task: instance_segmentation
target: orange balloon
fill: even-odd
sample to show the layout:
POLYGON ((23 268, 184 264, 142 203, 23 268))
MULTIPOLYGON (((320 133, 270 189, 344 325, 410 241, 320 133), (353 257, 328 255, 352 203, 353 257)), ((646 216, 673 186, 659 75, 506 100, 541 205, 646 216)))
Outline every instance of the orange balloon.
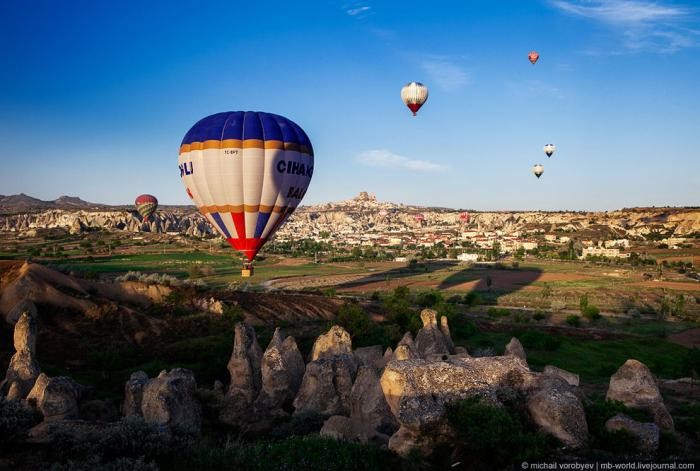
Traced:
POLYGON ((530 62, 534 65, 538 60, 539 58, 539 54, 535 51, 533 50, 528 54, 528 58, 530 62))

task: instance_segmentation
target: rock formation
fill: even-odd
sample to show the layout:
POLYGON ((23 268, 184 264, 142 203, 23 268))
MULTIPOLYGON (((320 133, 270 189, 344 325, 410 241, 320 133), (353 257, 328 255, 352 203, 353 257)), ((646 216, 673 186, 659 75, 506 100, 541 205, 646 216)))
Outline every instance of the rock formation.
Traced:
POLYGON ((38 377, 33 387, 27 397, 27 402, 41 413, 45 421, 53 421, 71 419, 77 419, 79 416, 79 402, 85 392, 85 388, 69 377, 58 377, 50 378, 42 372, 38 377))
POLYGON ((370 366, 381 369, 383 367, 382 362, 384 357, 381 345, 373 345, 375 346, 361 347, 354 350, 354 355, 357 362, 358 366, 370 366))
POLYGON ((416 355, 420 358, 427 358, 431 355, 448 355, 455 352, 452 341, 449 335, 449 329, 447 325, 447 319, 443 317, 441 321, 441 326, 438 327, 436 316, 437 312, 431 309, 424 309, 421 313, 421 318, 423 326, 416 335, 415 344, 416 355))
POLYGON ((673 419, 666 408, 654 377, 646 365, 634 359, 628 359, 610 379, 609 388, 605 397, 609 400, 617 400, 629 407, 646 410, 650 412, 654 418, 654 422, 658 425, 661 430, 670 431, 674 428, 673 419))
POLYGON ((167 426, 169 429, 196 435, 200 435, 201 427, 201 408, 195 396, 197 387, 194 375, 190 370, 177 368, 168 371, 163 371, 155 378, 147 382, 143 389, 141 405, 141 414, 146 422, 167 426))
POLYGON ((307 364, 306 369, 299 392, 294 400, 295 414, 311 412, 329 416, 336 415, 349 415, 351 409, 350 396, 357 369, 357 365, 352 350, 350 336, 342 327, 334 326, 327 333, 320 336, 315 343, 311 356, 312 360, 307 364))
POLYGON ((24 311, 15 325, 13 339, 16 352, 10 360, 5 379, 0 385, 0 394, 4 395, 11 400, 17 400, 26 398, 41 372, 36 359, 36 349, 37 327, 35 317, 27 311, 24 311))
POLYGON ((640 423, 623 414, 618 414, 606 421, 605 428, 610 431, 624 430, 634 436, 638 441, 639 449, 644 453, 651 453, 656 451, 659 447, 660 433, 659 427, 653 423, 640 423))
POLYGON ((520 341, 516 337, 512 337, 509 343, 506 345, 504 355, 513 356, 520 359, 525 362, 527 361, 526 354, 524 349, 520 341))
POLYGON ((319 336, 313 346, 310 357, 311 361, 317 360, 321 358, 331 358, 338 355, 353 355, 351 335, 340 326, 334 325, 327 333, 319 336))
POLYGON ((580 400, 574 393, 567 382, 563 379, 557 377, 545 378, 541 380, 540 386, 527 398, 526 407, 533 421, 545 431, 558 439, 566 446, 572 448, 580 448, 585 444, 588 434, 588 429, 584 409, 580 400))
POLYGON ((225 398, 225 406, 221 414, 221 420, 228 423, 237 423, 251 413, 253 401, 258 397, 262 384, 261 369, 262 353, 254 329, 246 323, 240 322, 235 325, 234 344, 233 351, 228 364, 228 369, 231 379, 225 398))
POLYGON ((149 379, 148 375, 142 371, 137 371, 139 372, 132 373, 129 380, 125 383, 125 397, 121 412, 126 416, 136 415, 141 416, 142 414, 141 409, 144 386, 148 383, 149 379))
POLYGON ((574 386, 579 386, 579 375, 551 365, 546 365, 543 371, 544 374, 558 377, 566 381, 569 385, 574 386))
POLYGON ((305 370, 303 358, 298 349, 295 339, 289 336, 284 339, 278 327, 262 357, 261 366, 262 385, 260 393, 257 399, 257 409, 271 410, 278 409, 290 410, 292 402, 297 394, 303 378, 305 370))

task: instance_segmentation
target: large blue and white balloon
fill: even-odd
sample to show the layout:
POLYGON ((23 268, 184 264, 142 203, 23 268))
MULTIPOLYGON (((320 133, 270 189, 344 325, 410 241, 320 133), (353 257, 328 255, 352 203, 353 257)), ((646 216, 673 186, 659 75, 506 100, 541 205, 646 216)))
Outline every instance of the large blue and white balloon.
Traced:
POLYGON ((311 143, 307 135, 296 123, 282 116, 263 112, 238 111, 214 114, 198 121, 187 133, 182 141, 178 160, 181 179, 188 194, 200 211, 233 248, 241 252, 251 261, 269 237, 280 227, 299 205, 308 188, 314 170, 314 156, 311 143))

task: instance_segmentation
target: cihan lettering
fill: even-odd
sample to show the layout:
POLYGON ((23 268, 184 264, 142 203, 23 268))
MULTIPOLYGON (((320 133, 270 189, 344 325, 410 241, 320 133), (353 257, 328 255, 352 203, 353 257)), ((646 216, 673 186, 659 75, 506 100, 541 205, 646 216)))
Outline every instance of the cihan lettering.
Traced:
POLYGON ((311 179, 313 172, 313 165, 307 165, 294 161, 286 161, 282 160, 277 163, 277 171, 280 173, 303 175, 311 179))

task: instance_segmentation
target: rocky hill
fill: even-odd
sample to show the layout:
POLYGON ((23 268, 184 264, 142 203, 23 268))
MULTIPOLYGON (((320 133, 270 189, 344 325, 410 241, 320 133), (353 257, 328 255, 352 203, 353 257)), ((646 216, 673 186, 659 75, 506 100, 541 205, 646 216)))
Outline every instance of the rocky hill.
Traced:
MULTIPOLYGON (((606 212, 544 211, 485 211, 469 210, 470 220, 467 225, 460 222, 461 209, 433 208, 378 201, 374 195, 363 191, 354 199, 300 207, 278 233, 282 237, 316 237, 325 232, 335 238, 376 232, 389 233, 412 232, 418 230, 483 231, 524 232, 576 232, 593 236, 600 235, 615 237, 639 237, 654 231, 666 236, 686 237, 700 234, 700 208, 629 208, 606 212), (422 215, 424 222, 417 221, 417 215, 422 215)), ((143 223, 137 213, 126 206, 117 207, 88 203, 76 197, 61 197, 53 201, 43 201, 23 195, 0 196, 0 231, 22 232, 33 229, 63 227, 74 233, 96 229, 136 232, 176 232, 199 236, 211 235, 213 231, 207 221, 191 206, 170 206, 159 209, 150 223, 143 223)))

